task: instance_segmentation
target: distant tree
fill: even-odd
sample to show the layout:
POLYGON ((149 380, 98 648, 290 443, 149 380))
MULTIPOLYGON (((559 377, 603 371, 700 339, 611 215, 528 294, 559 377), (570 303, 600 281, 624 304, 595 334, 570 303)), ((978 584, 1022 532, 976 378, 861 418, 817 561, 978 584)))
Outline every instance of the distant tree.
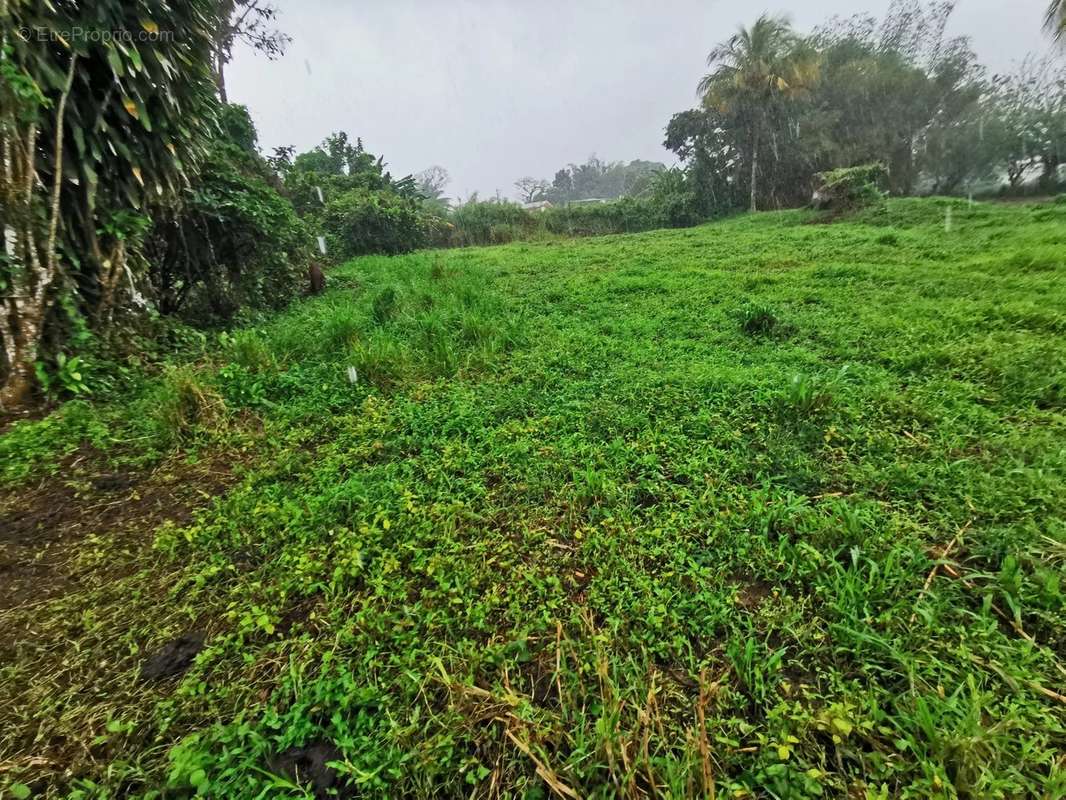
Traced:
POLYGON ((750 211, 756 211, 760 148, 773 107, 779 99, 808 90, 817 79, 819 63, 817 55, 798 38, 785 17, 761 15, 750 28, 741 28, 734 36, 714 48, 707 57, 707 65, 714 69, 700 80, 698 88, 706 106, 741 117, 747 130, 750 171, 750 211))
MULTIPOLYGON (((638 160, 628 162, 606 162, 591 154, 585 163, 571 164, 566 168, 557 171, 551 184, 540 181, 543 198, 558 203, 589 199, 615 199, 620 197, 641 195, 649 191, 654 177, 666 170, 665 164, 657 162, 638 160)), ((535 180, 527 177, 526 182, 535 180)))
MULTIPOLYGON (((699 108, 674 114, 667 127, 663 146, 675 153, 684 165, 688 190, 697 195, 704 211, 708 216, 715 211, 735 207, 742 201, 740 171, 743 166, 738 148, 734 144, 734 132, 729 129, 727 120, 713 109, 699 108)), ((675 174, 671 179, 678 180, 675 174)))
POLYGON ((335 176, 345 175, 351 177, 361 176, 373 188, 382 188, 387 181, 383 158, 374 156, 365 150, 361 138, 357 138, 353 145, 346 132, 340 131, 328 135, 319 146, 295 157, 293 164, 297 170, 335 176))
POLYGON ((243 42, 270 59, 280 57, 292 38, 273 27, 277 14, 277 8, 263 0, 219 0, 219 26, 215 37, 214 60, 213 70, 220 99, 228 103, 224 71, 231 59, 234 42, 243 42))
POLYGON ((986 124, 984 134, 986 139, 991 136, 998 149, 999 163, 1006 172, 1010 186, 1017 187, 1035 170, 1039 170, 1039 183, 1048 191, 1056 188, 1059 165, 1066 150, 1066 68, 1049 56, 1044 58, 1030 57, 1024 60, 1009 74, 997 76, 993 82, 994 90, 988 103, 992 125, 986 124))
POLYGON ((444 167, 435 164, 414 176, 418 190, 426 200, 437 201, 442 200, 445 187, 450 183, 450 175, 444 167))
POLYGON ((518 191, 520 200, 524 203, 531 203, 543 199, 550 186, 547 181, 527 176, 515 182, 514 186, 518 191))

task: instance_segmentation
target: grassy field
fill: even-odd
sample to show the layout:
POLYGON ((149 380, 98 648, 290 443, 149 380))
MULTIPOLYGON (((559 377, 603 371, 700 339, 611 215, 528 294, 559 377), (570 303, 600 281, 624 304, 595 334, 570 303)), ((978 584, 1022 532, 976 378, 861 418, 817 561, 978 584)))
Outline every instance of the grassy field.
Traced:
POLYGON ((1064 798, 1066 784, 1066 207, 909 200, 828 225, 808 212, 763 213, 687 230, 362 259, 330 272, 328 291, 255 328, 232 333, 200 360, 139 381, 123 398, 68 405, 47 419, 16 425, 1 437, 0 553, 7 596, 0 592, 0 795, 93 797, 432 797, 1064 798))

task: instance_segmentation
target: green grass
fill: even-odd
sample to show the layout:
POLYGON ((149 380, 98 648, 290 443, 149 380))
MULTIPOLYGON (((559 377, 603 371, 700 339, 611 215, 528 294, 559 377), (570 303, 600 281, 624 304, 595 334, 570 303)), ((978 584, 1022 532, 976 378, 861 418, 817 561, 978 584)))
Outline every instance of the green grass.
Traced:
POLYGON ((361 259, 329 273, 330 291, 225 342, 218 357, 162 376, 129 402, 146 413, 135 426, 114 404, 91 414, 83 404, 0 438, 8 486, 32 480, 85 436, 107 453, 132 425, 159 458, 241 449, 250 467, 187 525, 165 525, 140 548, 109 546, 106 530, 80 549, 80 586, 55 599, 0 614, 0 627, 29 628, 0 667, 0 780, 82 798, 193 791, 212 797, 301 797, 313 790, 277 773, 274 756, 290 747, 326 741, 340 750, 336 769, 359 797, 707 796, 709 775, 720 797, 1057 798, 1066 795, 1066 652, 1066 210, 1056 205, 954 205, 952 229, 944 231, 944 200, 902 201, 829 226, 805 212, 767 213, 686 230, 361 259), (137 682, 144 656, 185 630, 206 631, 209 643, 184 678, 168 685, 137 682))

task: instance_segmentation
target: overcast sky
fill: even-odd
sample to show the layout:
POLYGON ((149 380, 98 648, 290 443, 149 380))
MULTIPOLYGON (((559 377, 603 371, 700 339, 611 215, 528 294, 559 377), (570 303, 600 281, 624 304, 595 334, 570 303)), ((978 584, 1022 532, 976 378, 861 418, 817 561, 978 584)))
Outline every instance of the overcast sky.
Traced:
MULTIPOLYGON (((285 56, 274 62, 240 49, 226 72, 229 99, 250 107, 264 151, 286 143, 306 151, 337 129, 362 138, 368 150, 385 158, 396 177, 439 163, 453 176, 447 195, 514 195, 513 182, 526 174, 550 179, 556 169, 595 153, 604 160, 673 160, 661 144, 666 123, 674 112, 692 107, 707 50, 764 10, 789 12, 797 28, 806 31, 834 15, 869 11, 882 16, 889 0, 794 0, 768 5, 739 0, 273 0, 279 11, 278 26, 294 38, 285 56)), ((1003 70, 1030 51, 1049 49, 1040 27, 1047 0, 959 0, 950 32, 971 36, 979 56, 992 70, 1003 70)))

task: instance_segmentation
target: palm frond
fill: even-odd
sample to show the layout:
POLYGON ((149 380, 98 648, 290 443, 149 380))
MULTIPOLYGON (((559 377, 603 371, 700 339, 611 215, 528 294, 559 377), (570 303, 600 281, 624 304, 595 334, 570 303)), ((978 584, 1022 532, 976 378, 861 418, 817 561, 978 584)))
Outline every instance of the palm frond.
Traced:
POLYGON ((1062 41, 1066 34, 1066 0, 1051 0, 1047 11, 1045 17, 1044 27, 1053 37, 1057 41, 1062 41))

